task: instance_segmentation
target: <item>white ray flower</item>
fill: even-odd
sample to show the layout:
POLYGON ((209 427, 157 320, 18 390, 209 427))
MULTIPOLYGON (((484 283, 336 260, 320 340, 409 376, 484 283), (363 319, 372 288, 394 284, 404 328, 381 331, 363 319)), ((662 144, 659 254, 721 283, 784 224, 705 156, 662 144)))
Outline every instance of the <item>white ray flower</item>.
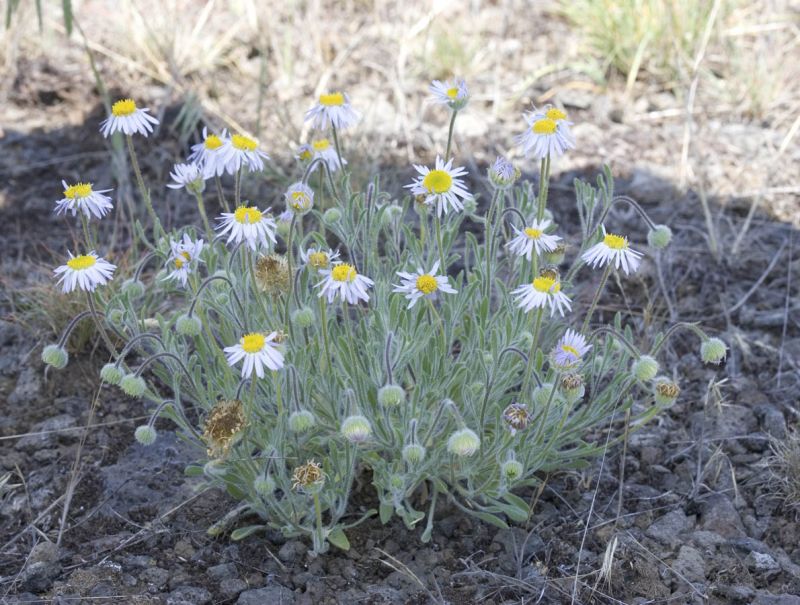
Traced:
POLYGON ((328 269, 332 262, 341 256, 338 251, 334 251, 329 248, 327 252, 318 248, 313 247, 303 251, 301 250, 300 254, 303 264, 307 265, 318 271, 324 269, 328 269))
MULTIPOLYGON (((335 148, 329 139, 324 138, 315 139, 309 144, 302 145, 299 149, 296 159, 306 162, 310 162, 317 159, 320 159, 325 162, 330 172, 336 172, 341 166, 335 148)), ((347 164, 346 160, 342 158, 342 164, 347 164)), ((312 172, 317 169, 316 165, 312 170, 312 172)))
POLYGON ((258 172, 264 169, 264 160, 269 160, 269 156, 263 151, 258 148, 258 141, 241 134, 234 134, 230 138, 224 139, 221 147, 215 152, 219 155, 214 160, 223 165, 226 172, 231 175, 235 175, 242 167, 246 167, 250 172, 258 172))
POLYGON ((544 274, 534 279, 532 283, 523 285, 515 289, 512 293, 517 296, 517 306, 528 312, 536 308, 549 308, 551 317, 557 310, 562 317, 565 309, 571 311, 571 300, 561 292, 561 284, 554 272, 545 270, 544 274))
POLYGON ((540 222, 533 220, 530 226, 520 230, 513 226, 516 236, 505 245, 510 251, 518 256, 525 256, 530 261, 534 251, 538 255, 544 252, 551 252, 555 249, 560 238, 560 236, 545 233, 546 229, 551 225, 551 221, 545 219, 540 222))
POLYGON ((550 358, 552 364, 560 370, 567 370, 576 366, 582 359, 585 354, 591 349, 592 345, 587 344, 587 340, 583 335, 576 331, 568 328, 565 333, 551 352, 550 358))
POLYGON ((107 284, 111 279, 116 268, 117 267, 97 255, 95 251, 91 251, 89 254, 74 256, 69 252, 69 259, 66 264, 55 269, 54 274, 61 276, 57 282, 62 285, 62 291, 66 293, 71 292, 77 288, 86 291, 94 291, 96 287, 107 284))
POLYGON ((335 264, 331 269, 323 269, 318 272, 325 277, 323 281, 315 285, 321 288, 318 296, 327 298, 328 303, 333 303, 337 296, 344 302, 352 304, 357 304, 359 300, 368 301, 369 297, 367 289, 375 284, 371 279, 359 274, 352 265, 344 263, 335 264))
POLYGON ((446 163, 437 155, 434 169, 432 170, 425 166, 413 165, 419 174, 413 183, 406 185, 414 195, 425 196, 424 203, 428 205, 435 205, 439 217, 447 213, 450 206, 455 211, 464 210, 462 200, 472 197, 465 187, 463 180, 458 178, 467 174, 463 167, 452 168, 453 159, 446 163))
POLYGON ((590 248, 582 255, 582 259, 593 268, 603 267, 613 262, 616 270, 621 267, 626 274, 634 273, 638 268, 641 260, 642 254, 630 248, 627 237, 607 233, 603 225, 603 240, 590 248))
POLYGON ((190 163, 179 163, 175 164, 170 175, 172 182, 167 184, 167 187, 173 189, 179 189, 186 188, 190 193, 203 192, 205 185, 205 179, 209 178, 197 163, 192 162, 190 163))
POLYGON ((432 95, 429 99, 433 103, 447 106, 454 111, 462 110, 467 104, 469 100, 469 94, 467 86, 463 79, 457 79, 452 82, 448 81, 443 82, 435 79, 428 88, 432 95))
POLYGON ((224 348, 229 366, 234 367, 239 361, 244 360, 241 374, 242 378, 251 377, 254 372, 259 379, 265 376, 264 367, 274 371, 281 369, 284 364, 284 357, 275 341, 278 333, 274 331, 266 336, 260 332, 245 334, 236 345, 224 348))
POLYGON ((265 248, 269 248, 271 242, 276 243, 275 233, 276 223, 267 213, 254 206, 247 206, 241 205, 233 212, 224 212, 219 219, 218 229, 220 236, 229 233, 227 243, 236 243, 245 242, 253 251, 260 245, 265 248))
POLYGON ((220 152, 228 139, 228 135, 227 130, 223 130, 221 135, 208 132, 208 128, 205 125, 202 132, 203 136, 203 141, 192 146, 188 161, 197 164, 203 171, 205 179, 224 174, 225 168, 224 162, 219 161, 222 157, 220 152))
POLYGON ((127 98, 115 102, 112 106, 112 115, 101 123, 101 132, 105 138, 117 132, 122 132, 127 135, 132 135, 138 133, 146 137, 153 131, 153 127, 159 124, 159 121, 148 113, 149 108, 138 108, 134 100, 127 98))
POLYGON ((434 297, 438 291, 446 293, 458 293, 455 289, 450 286, 447 275, 436 275, 439 268, 439 261, 436 261, 432 267, 430 272, 425 272, 420 266, 415 273, 401 272, 396 272, 403 282, 399 285, 393 284, 394 287, 393 292, 404 294, 409 303, 408 308, 412 308, 421 297, 434 297))
POLYGON ((497 156, 495 161, 487 171, 489 180, 495 188, 502 190, 508 190, 520 176, 522 171, 514 167, 512 163, 502 156, 497 156))
POLYGON ((64 198, 56 202, 55 213, 60 215, 69 212, 74 216, 81 212, 88 218, 95 217, 99 219, 104 217, 113 207, 110 197, 103 194, 112 191, 111 189, 94 191, 92 183, 78 183, 71 185, 62 180, 64 198))
POLYGON ((567 121, 567 117, 563 110, 551 107, 543 111, 536 111, 526 114, 525 118, 528 124, 526 131, 517 137, 517 141, 521 145, 526 156, 531 153, 537 158, 541 159, 548 156, 555 157, 561 156, 567 150, 575 147, 575 142, 570 130, 571 122, 567 121))
POLYGON ((204 241, 200 239, 193 241, 188 234, 184 234, 182 240, 178 242, 170 241, 172 253, 167 263, 167 268, 172 267, 171 273, 163 279, 176 279, 185 287, 187 283, 188 276, 196 265, 197 262, 201 262, 199 258, 204 246, 204 241))
POLYGON ((313 208, 314 202, 314 192, 309 186, 302 182, 297 182, 289 186, 284 196, 288 209, 298 215, 303 215, 307 213, 313 208))
POLYGON ((330 124, 338 130, 344 130, 355 124, 359 120, 360 116, 358 112, 350 105, 349 97, 346 93, 338 92, 333 92, 320 95, 317 103, 305 113, 305 121, 310 121, 313 127, 324 131, 330 124))

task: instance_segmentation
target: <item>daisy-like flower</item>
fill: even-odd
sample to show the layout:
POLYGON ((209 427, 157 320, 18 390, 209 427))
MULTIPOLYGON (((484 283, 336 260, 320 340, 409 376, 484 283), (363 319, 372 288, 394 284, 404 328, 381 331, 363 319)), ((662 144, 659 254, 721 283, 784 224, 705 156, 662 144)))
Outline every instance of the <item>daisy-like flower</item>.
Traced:
POLYGON ((115 102, 112 106, 112 115, 101 123, 101 132, 105 138, 116 132, 122 132, 126 135, 132 135, 138 133, 146 137, 153 131, 153 127, 159 124, 159 121, 148 113, 149 108, 138 108, 134 100, 127 98, 115 102))
POLYGON ((310 121, 313 127, 323 131, 331 125, 338 130, 346 129, 355 124, 360 117, 359 113, 350 105, 349 97, 346 93, 340 92, 333 92, 320 95, 317 103, 305 113, 305 121, 310 121))
POLYGON ((204 174, 204 178, 210 178, 214 176, 220 176, 225 172, 225 167, 224 163, 219 161, 221 157, 220 151, 223 147, 228 138, 227 130, 223 130, 221 135, 209 133, 207 127, 203 127, 203 142, 196 144, 191 147, 191 152, 188 157, 188 161, 196 164, 203 169, 204 174))
POLYGON ((220 235, 229 234, 227 243, 236 243, 245 242, 253 251, 260 245, 265 248, 269 247, 269 242, 276 243, 275 232, 277 223, 267 214, 254 206, 247 206, 241 205, 233 212, 222 213, 219 219, 220 223, 217 228, 220 235))
POLYGON ((113 207, 110 197, 103 195, 112 189, 94 191, 92 183, 78 183, 71 185, 62 180, 64 198, 56 202, 55 212, 60 215, 71 211, 73 217, 80 211, 88 218, 94 216, 99 219, 105 216, 113 207))
POLYGON ((328 303, 332 303, 338 296, 342 301, 352 304, 357 304, 359 300, 368 301, 369 297, 367 289, 375 284, 373 280, 359 274, 352 265, 344 263, 335 264, 331 269, 323 269, 319 271, 325 278, 315 286, 322 288, 317 296, 327 298, 328 303))
POLYGON ((409 303, 408 308, 412 308, 420 298, 435 296, 438 291, 449 293, 456 293, 457 291, 450 286, 448 280, 447 276, 435 275, 439 267, 439 260, 432 267, 430 272, 426 272, 421 268, 417 268, 416 273, 396 272, 403 282, 400 285, 394 284, 393 292, 404 294, 409 303))
POLYGON ((236 345, 224 348, 228 363, 232 367, 243 359, 241 377, 251 377, 254 372, 259 379, 265 376, 264 367, 274 371, 281 369, 284 364, 284 357, 275 341, 278 333, 274 331, 267 335, 257 332, 244 335, 236 345))
POLYGON ((429 100, 433 103, 447 106, 454 111, 462 110, 467 104, 469 100, 469 94, 467 86, 463 79, 457 79, 452 82, 448 81, 443 82, 435 79, 428 88, 432 95, 429 100))
POLYGON ((224 140, 222 145, 216 153, 219 154, 215 161, 225 166, 223 169, 233 176, 243 167, 247 167, 250 172, 255 172, 262 171, 264 167, 264 160, 269 160, 269 156, 263 151, 258 148, 258 141, 242 134, 234 134, 229 138, 224 140))
MULTIPOLYGON (((309 162, 318 159, 324 161, 331 172, 336 172, 341 166, 335 148, 329 139, 325 138, 321 138, 312 140, 311 144, 302 145, 299 150, 296 159, 309 162)), ((342 164, 347 164, 346 160, 342 159, 342 164)))
POLYGON ((57 282, 62 285, 62 290, 65 294, 78 288, 85 291, 94 291, 96 287, 108 283, 117 267, 97 255, 95 251, 91 251, 89 254, 74 256, 69 252, 69 259, 66 264, 55 269, 54 274, 61 276, 57 282))
POLYGON ((634 273, 639 266, 642 254, 630 248, 627 238, 623 236, 607 233, 603 225, 603 240, 591 247, 582 255, 582 259, 593 268, 604 267, 613 262, 616 270, 621 267, 626 274, 634 273))
POLYGON ((198 164, 193 162, 189 163, 181 163, 175 164, 170 175, 172 182, 167 184, 167 188, 178 189, 186 188, 190 193, 203 192, 205 185, 205 179, 208 178, 198 164))
POLYGON ((307 213, 313 208, 314 200, 314 192, 309 186, 302 182, 297 182, 289 186, 284 196, 288 209, 299 215, 303 215, 307 213))
POLYGON ((560 370, 567 370, 576 366, 582 359, 585 354, 590 350, 592 345, 587 344, 586 338, 578 332, 568 328, 565 333, 551 352, 551 363, 560 370))
POLYGON ((205 244, 201 238, 194 242, 188 234, 184 234, 182 241, 177 242, 173 241, 170 242, 172 253, 167 263, 167 268, 171 267, 173 271, 164 279, 176 279, 185 287, 187 283, 188 276, 191 272, 196 262, 199 262, 199 257, 205 244))
POLYGON ((488 170, 488 178, 494 187, 501 190, 505 190, 511 187, 521 174, 520 170, 514 167, 512 163, 502 156, 497 156, 496 160, 488 170))
POLYGON ((517 137, 517 141, 521 145, 526 156, 530 153, 540 159, 550 156, 555 157, 561 156, 567 150, 575 147, 575 142, 570 130, 571 122, 567 121, 566 113, 557 108, 551 107, 541 111, 536 111, 526 114, 525 118, 528 124, 526 131, 517 137))
POLYGON ((516 236, 505 245, 511 252, 519 256, 523 256, 530 261, 534 252, 538 255, 547 252, 552 252, 557 246, 560 236, 547 234, 545 232, 552 222, 544 218, 541 222, 534 220, 529 227, 520 230, 513 226, 516 236))
POLYGON ((304 264, 313 268, 318 271, 329 268, 332 262, 341 256, 339 252, 328 249, 328 251, 312 247, 300 253, 301 259, 304 264))
POLYGON ((448 212, 449 206, 455 211, 463 210, 463 200, 471 197, 460 177, 466 175, 467 171, 462 167, 452 168, 453 159, 446 163, 437 155, 434 169, 432 170, 425 166, 413 165, 419 174, 414 182, 406 186, 415 196, 424 196, 424 204, 429 205, 436 205, 438 217, 448 212))
POLYGON ((532 283, 522 285, 511 293, 517 295, 518 306, 528 312, 536 308, 544 308, 549 307, 551 317, 557 310, 563 317, 565 309, 571 311, 571 301, 561 290, 561 285, 557 274, 551 270, 544 270, 540 276, 534 279, 532 283))

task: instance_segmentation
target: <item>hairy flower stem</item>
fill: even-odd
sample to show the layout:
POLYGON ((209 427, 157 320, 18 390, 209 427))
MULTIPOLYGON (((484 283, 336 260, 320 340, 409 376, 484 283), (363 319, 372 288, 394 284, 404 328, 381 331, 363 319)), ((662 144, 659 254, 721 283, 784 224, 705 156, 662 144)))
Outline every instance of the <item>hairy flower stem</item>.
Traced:
POLYGON ((439 253, 441 270, 442 274, 445 275, 447 274, 447 267, 445 259, 445 254, 442 235, 441 230, 441 221, 437 212, 434 216, 435 229, 439 253))
POLYGON ((79 313, 70 321, 66 328, 63 332, 58 342, 58 347, 65 347, 70 335, 77 324, 83 319, 89 316, 93 316, 92 311, 88 310, 79 313))
POLYGON ((213 232, 211 228, 208 220, 203 197, 202 191, 195 191, 195 197, 197 201, 198 210, 204 225, 207 237, 209 238, 209 243, 213 238, 213 232))
POLYGON ((455 120, 458 112, 457 110, 454 110, 450 119, 448 135, 446 150, 445 159, 445 163, 449 162, 451 151, 451 146, 453 137, 455 120))
POLYGON ((540 182, 538 199, 537 204, 537 221, 543 221, 544 216, 549 187, 550 169, 550 156, 548 155, 544 158, 542 158, 540 168, 540 182))
POLYGON ((430 320, 433 324, 435 319, 435 323, 438 323, 441 336, 442 355, 446 356, 448 352, 447 349, 447 342, 444 323, 440 315, 436 310, 430 297, 426 297, 426 302, 428 303, 430 314, 430 320))
POLYGON ((605 268, 598 287, 584 321, 581 332, 585 334, 589 326, 590 322, 603 290, 610 275, 612 267, 611 263, 608 263, 605 268))
POLYGON ((286 300, 284 312, 284 324, 287 325, 290 337, 293 335, 292 325, 290 319, 290 309, 294 285, 292 260, 293 254, 293 243, 292 239, 297 219, 297 215, 293 213, 287 236, 287 249, 286 253, 289 278, 289 291, 286 296, 286 300))
POLYGON ((115 347, 111 341, 109 336, 103 324, 100 319, 100 315, 97 310, 94 300, 92 292, 86 291, 89 308, 96 325, 107 348, 113 357, 117 357, 117 352, 115 347))
POLYGON ((225 212, 229 212, 230 210, 229 206, 224 194, 220 177, 217 175, 215 178, 215 183, 219 202, 222 208, 224 208, 225 212))
POLYGON ((521 393, 525 394, 527 391, 533 369, 535 353, 537 349, 538 345, 539 336, 544 309, 540 306, 535 312, 533 320, 533 334, 530 352, 528 356, 525 374, 522 385, 521 393))
POLYGON ((282 392, 282 388, 280 375, 277 371, 273 371, 273 377, 275 385, 276 393, 276 403, 278 415, 279 417, 283 416, 284 408, 283 403, 282 392))
POLYGON ((329 341, 327 325, 326 308, 326 304, 323 297, 318 297, 318 301, 320 310, 320 319, 322 331, 324 347, 324 356, 320 365, 320 367, 323 372, 327 369, 330 359, 329 341))
POLYGON ((339 141, 337 129, 335 125, 331 123, 333 137, 338 160, 340 169, 344 172, 344 167, 343 158, 339 141))
POLYGON ((86 253, 95 248, 95 244, 90 231, 87 217, 82 211, 80 214, 83 233, 86 244, 86 253))
MULTIPOLYGON (((501 203, 503 195, 502 190, 497 189, 493 195, 486 218, 484 239, 485 243, 485 252, 486 262, 484 294, 485 298, 490 298, 492 287, 492 282, 491 271, 493 256, 494 230, 494 216, 496 206, 501 203)), ((489 300, 490 305, 491 307, 491 300, 489 300)))
POLYGON ((237 171, 235 177, 235 198, 234 200, 235 204, 235 208, 239 208, 241 204, 241 191, 242 171, 241 166, 237 171))
POLYGON ((143 198, 148 212, 153 223, 154 233, 157 239, 161 235, 165 235, 165 232, 158 217, 155 213, 149 191, 146 187, 143 178, 140 168, 137 155, 133 143, 132 135, 126 135, 126 139, 132 166, 137 182, 138 187, 143 198))
POLYGON ((316 523, 313 543, 315 552, 320 553, 324 551, 324 535, 322 521, 322 509, 319 494, 316 490, 313 494, 313 498, 315 513, 315 521, 316 523))

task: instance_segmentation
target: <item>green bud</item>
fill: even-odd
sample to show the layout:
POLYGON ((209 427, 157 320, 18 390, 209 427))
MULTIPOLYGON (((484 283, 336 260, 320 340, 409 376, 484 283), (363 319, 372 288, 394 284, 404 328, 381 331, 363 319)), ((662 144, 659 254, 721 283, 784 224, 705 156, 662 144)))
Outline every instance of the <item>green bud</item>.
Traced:
POLYGON ((725 359, 727 352, 727 348, 724 342, 718 338, 708 338, 701 345, 701 358, 704 363, 720 364, 725 359))
POLYGON ((552 251, 546 252, 544 254, 544 259, 547 264, 558 266, 563 262, 565 258, 566 246, 563 242, 559 242, 552 251))
POLYGON ((150 446, 157 440, 157 432, 153 427, 148 424, 138 426, 135 430, 134 436, 137 442, 144 446, 150 446))
POLYGON ((292 413, 289 417, 288 424, 291 431, 297 433, 302 433, 307 431, 315 425, 316 420, 312 412, 305 410, 300 410, 292 413))
POLYGON ((124 310, 117 308, 109 310, 106 314, 106 318, 108 323, 113 326, 121 326, 124 318, 124 310))
POLYGON ((123 372, 115 363, 107 363, 102 368, 100 372, 100 377, 105 382, 119 387, 119 385, 123 377, 123 372))
POLYGON ((483 382, 477 381, 472 383, 467 387, 470 393, 475 396, 479 396, 483 391, 485 387, 485 383, 483 382))
POLYGON ((501 466, 501 474, 504 479, 512 482, 520 478, 523 474, 524 468, 521 462, 512 459, 504 462, 501 466))
POLYGON ((634 362, 631 368, 631 372, 639 381, 646 382, 653 379, 657 374, 659 370, 659 363, 652 357, 648 355, 641 355, 638 360, 634 362))
POLYGON ((389 204, 386 208, 382 216, 382 226, 389 226, 394 222, 399 219, 402 214, 402 207, 398 205, 394 204, 389 204))
POLYGON ((341 432, 344 437, 352 443, 357 444, 365 442, 371 435, 371 426, 367 418, 361 415, 353 415, 346 418, 342 423, 341 428, 341 432))
POLYGON ((650 230, 647 235, 648 243, 653 249, 665 249, 669 244, 672 237, 672 231, 667 225, 657 225, 654 229, 650 230))
POLYGON ((57 344, 49 344, 43 350, 41 356, 42 361, 47 365, 51 366, 59 370, 64 368, 68 364, 69 356, 65 348, 57 344))
POLYGON ((680 389, 678 385, 666 377, 660 377, 655 381, 654 388, 654 395, 656 404, 661 407, 672 405, 676 400, 680 393, 680 389))
POLYGON ((477 207, 477 201, 472 197, 463 200, 464 213, 471 215, 475 214, 477 207))
POLYGON ((390 486, 393 491, 403 491, 405 488, 405 480, 403 476, 398 474, 394 474, 390 477, 389 482, 390 486))
MULTIPOLYGON (((550 399, 554 386, 552 383, 543 383, 542 386, 537 386, 533 392, 532 398, 535 405, 541 408, 545 407, 550 399)), ((554 402, 558 395, 555 392, 552 396, 554 402)))
POLYGON ((447 444, 447 450, 452 454, 462 457, 468 457, 473 455, 479 450, 481 443, 477 434, 469 428, 464 428, 453 433, 449 438, 447 444))
POLYGON ((397 407, 404 403, 406 398, 406 394, 404 390, 401 386, 394 384, 387 384, 380 388, 377 395, 378 401, 379 404, 386 407, 397 407))
POLYGON ((533 334, 529 331, 523 331, 518 335, 519 339, 519 346, 525 351, 529 351, 532 346, 533 342, 533 334))
POLYGON ((330 208, 324 212, 323 217, 324 222, 329 225, 337 223, 341 219, 342 215, 341 211, 337 208, 330 208))
POLYGON ((422 446, 416 443, 412 443, 405 446, 402 451, 402 458, 409 466, 413 467, 420 463, 424 460, 426 453, 426 449, 422 446))
POLYGON ((253 490, 260 496, 265 497, 273 494, 276 488, 276 483, 270 474, 265 476, 257 476, 253 483, 253 490))
POLYGON ((176 322, 176 329, 179 335, 190 337, 195 337, 200 335, 202 328, 201 322, 197 316, 194 315, 190 316, 185 314, 180 316, 179 316, 176 322))
POLYGON ((145 290, 144 284, 141 281, 130 279, 124 282, 122 286, 122 291, 124 295, 130 298, 139 298, 144 294, 145 290))
POLYGON ((230 301, 230 295, 226 292, 222 291, 215 294, 214 298, 217 305, 222 306, 227 305, 230 301))
POLYGON ((146 385, 145 381, 142 377, 132 374, 128 374, 121 378, 119 386, 126 394, 132 397, 139 398, 143 395, 146 390, 146 385))
POLYGON ((306 306, 304 306, 295 310, 291 313, 291 320, 294 325, 304 329, 311 327, 315 321, 315 316, 313 310, 306 306))

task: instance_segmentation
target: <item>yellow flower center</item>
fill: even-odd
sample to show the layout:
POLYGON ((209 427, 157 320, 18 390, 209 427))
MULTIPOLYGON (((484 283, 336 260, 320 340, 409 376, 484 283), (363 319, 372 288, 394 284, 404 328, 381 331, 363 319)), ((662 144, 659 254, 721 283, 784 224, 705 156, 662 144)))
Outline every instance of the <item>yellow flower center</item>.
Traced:
POLYGON ((210 134, 205 138, 204 145, 206 149, 213 150, 217 149, 222 146, 222 141, 219 136, 214 134, 210 134))
POLYGON ((541 276, 533 280, 533 288, 540 292, 550 294, 555 294, 559 292, 561 288, 560 283, 551 277, 541 276))
POLYGON ((340 264, 332 269, 331 274, 332 279, 339 282, 353 282, 357 275, 357 273, 353 266, 348 264, 340 264))
POLYGON ((432 275, 426 274, 418 277, 416 281, 416 288, 424 294, 428 295, 434 292, 438 289, 438 284, 436 279, 432 275))
POLYGON ((312 153, 309 149, 304 149, 304 150, 300 152, 299 157, 301 160, 306 161, 310 160, 312 157, 312 153))
POLYGON ((532 239, 536 239, 540 238, 543 232, 539 229, 529 228, 525 228, 524 232, 528 237, 532 239))
POLYGON ((557 108, 550 108, 545 114, 546 118, 556 122, 561 120, 565 120, 567 117, 566 113, 561 110, 557 108))
POLYGON ((423 187, 429 192, 439 194, 444 193, 449 191, 452 185, 452 178, 445 170, 432 170, 423 178, 423 187))
POLYGON ((317 269, 327 268, 329 263, 328 254, 319 250, 318 252, 314 252, 309 255, 308 260, 309 264, 313 267, 317 269))
POLYGON ((312 141, 312 146, 315 151, 318 152, 324 151, 328 149, 330 145, 330 143, 328 139, 327 138, 312 141))
POLYGON ((71 199, 79 199, 89 197, 92 193, 92 185, 89 183, 78 183, 68 186, 64 191, 64 197, 71 199))
POLYGON ((611 234, 606 234, 604 238, 603 243, 608 247, 614 250, 621 250, 627 248, 628 244, 626 238, 617 235, 611 234))
POLYGON ((319 98, 319 103, 324 106, 330 107, 331 106, 342 106, 345 102, 344 94, 340 92, 333 92, 335 93, 322 94, 319 98))
POLYGON ((234 213, 234 217, 237 222, 243 224, 255 224, 260 222, 262 218, 262 212, 255 207, 251 207, 239 206, 234 213))
POLYGON ((85 270, 95 265, 98 257, 91 255, 80 255, 67 260, 67 266, 72 269, 78 271, 85 270))
POLYGON ((264 347, 266 341, 264 335, 260 333, 251 333, 242 337, 240 343, 244 352, 251 354, 260 352, 264 347))
POLYGON ((182 251, 179 255, 183 258, 176 258, 174 262, 176 269, 181 269, 184 265, 186 263, 191 261, 191 255, 186 251, 182 251))
POLYGON ((580 355, 578 351, 575 347, 572 346, 567 344, 563 344, 561 347, 563 351, 564 351, 571 354, 576 357, 580 357, 580 355))
POLYGON ((455 100, 457 97, 459 92, 457 87, 454 87, 447 89, 446 93, 449 98, 455 100))
POLYGON ((137 109, 136 103, 132 99, 127 99, 117 100, 112 106, 112 115, 119 117, 123 117, 128 116, 134 113, 137 109))
POLYGON ((231 143, 233 147, 239 150, 244 151, 254 151, 258 144, 255 140, 240 134, 236 134, 231 137, 231 143))
POLYGON ((556 121, 552 119, 548 118, 543 118, 535 122, 532 127, 532 131, 536 134, 543 135, 551 135, 555 133, 557 126, 556 121))

